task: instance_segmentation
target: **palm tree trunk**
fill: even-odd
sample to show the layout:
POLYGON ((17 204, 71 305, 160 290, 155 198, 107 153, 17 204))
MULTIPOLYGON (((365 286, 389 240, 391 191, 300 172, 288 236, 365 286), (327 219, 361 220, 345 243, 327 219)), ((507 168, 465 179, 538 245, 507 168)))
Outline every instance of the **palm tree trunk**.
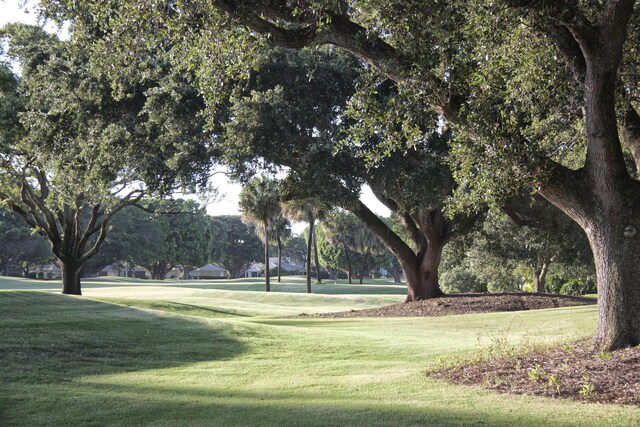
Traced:
POLYGON ((348 250, 349 249, 345 246, 344 245, 345 254, 347 262, 348 272, 348 283, 351 284, 352 284, 352 266, 348 250))
POLYGON ((309 227, 307 247, 306 271, 306 277, 307 293, 312 293, 311 284, 311 261, 312 243, 314 227, 314 219, 312 216, 309 221, 309 227))
POLYGON ((281 280, 281 274, 282 254, 282 240, 279 234, 277 238, 278 250, 278 276, 277 280, 280 284, 281 280))
POLYGON ((316 283, 319 283, 318 284, 322 283, 318 251, 317 244, 315 227, 314 226, 313 235, 314 254, 315 266, 316 274, 317 278, 316 283))
POLYGON ((270 292, 270 279, 269 256, 269 229, 267 221, 265 219, 264 224, 265 246, 264 255, 265 259, 264 263, 265 267, 265 288, 266 292, 270 292))

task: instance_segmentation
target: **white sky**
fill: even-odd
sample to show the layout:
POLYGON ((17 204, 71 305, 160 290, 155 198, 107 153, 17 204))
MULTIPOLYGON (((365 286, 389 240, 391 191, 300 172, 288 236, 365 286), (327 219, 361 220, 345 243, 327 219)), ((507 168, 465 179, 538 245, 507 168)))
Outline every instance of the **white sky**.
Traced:
MULTIPOLYGON (((207 210, 210 215, 232 215, 239 214, 238 205, 238 197, 241 187, 239 184, 230 182, 224 174, 217 174, 212 178, 212 182, 219 191, 220 195, 216 201, 207 205, 207 210)), ((27 1, 23 0, 0 0, 0 28, 9 22, 22 22, 32 24, 37 24, 37 17, 33 5, 37 3, 32 0, 27 1), (26 9, 21 8, 21 6, 26 3, 26 9)), ((378 215, 389 216, 389 210, 376 199, 369 188, 366 185, 363 189, 361 200, 378 215)), ((294 224, 294 233, 300 233, 307 224, 294 224)), ((55 32, 56 28, 51 25, 46 26, 50 31, 55 32)))

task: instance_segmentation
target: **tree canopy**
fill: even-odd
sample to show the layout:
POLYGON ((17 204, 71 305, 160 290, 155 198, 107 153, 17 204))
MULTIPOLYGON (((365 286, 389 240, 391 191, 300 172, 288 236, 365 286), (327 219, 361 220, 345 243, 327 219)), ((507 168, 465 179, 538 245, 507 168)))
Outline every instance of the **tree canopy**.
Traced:
POLYGON ((10 23, 0 34, 8 47, 6 55, 20 65, 21 76, 14 76, 6 64, 2 65, 3 96, 1 101, 3 126, 0 165, 0 199, 50 242, 53 253, 60 263, 63 274, 63 293, 81 293, 79 276, 82 265, 97 253, 107 234, 109 219, 125 206, 136 203, 148 192, 166 193, 176 186, 194 188, 207 179, 211 158, 206 154, 206 136, 194 117, 201 105, 194 89, 176 80, 174 75, 166 72, 161 79, 142 86, 132 83, 115 94, 110 81, 102 74, 92 72, 88 57, 68 42, 64 42, 36 27, 10 23), (181 121, 188 117, 188 125, 181 121))
POLYGON ((251 266, 256 260, 260 259, 262 252, 262 245, 255 233, 254 227, 244 224, 239 216, 215 216, 211 218, 211 230, 212 246, 210 259, 215 262, 223 266, 228 272, 231 278, 236 278, 241 277, 245 270, 251 266))
MULTIPOLYGON (((600 313, 596 337, 601 347, 612 349, 640 343, 640 285, 640 266, 633 261, 640 255, 640 184, 629 169, 640 163, 640 116, 637 111, 637 50, 640 16, 633 0, 605 1, 545 1, 504 0, 488 3, 479 0, 414 2, 369 0, 329 3, 315 0, 285 4, 256 0, 150 2, 142 6, 137 1, 75 2, 48 0, 44 4, 57 18, 72 18, 81 37, 92 40, 92 53, 98 53, 102 63, 123 64, 126 73, 144 74, 145 68, 128 59, 137 46, 152 50, 168 40, 176 40, 175 57, 199 70, 197 80, 211 108, 221 106, 228 93, 222 88, 248 75, 265 43, 296 49, 320 45, 334 45, 354 55, 382 76, 396 82, 412 103, 396 103, 391 112, 403 122, 402 140, 410 140, 414 130, 410 118, 435 116, 453 129, 451 167, 458 186, 449 205, 461 210, 476 210, 480 203, 499 204, 523 186, 530 186, 579 224, 587 235, 594 254, 598 283, 600 313)), ((378 95, 369 89, 368 98, 378 95)))

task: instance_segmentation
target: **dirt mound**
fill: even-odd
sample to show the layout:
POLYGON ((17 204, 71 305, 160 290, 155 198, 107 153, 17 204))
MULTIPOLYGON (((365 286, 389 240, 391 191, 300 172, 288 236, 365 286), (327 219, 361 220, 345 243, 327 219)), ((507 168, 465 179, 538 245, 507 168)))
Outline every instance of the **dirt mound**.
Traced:
POLYGON ((404 317, 441 316, 459 314, 514 311, 553 308, 579 305, 596 304, 596 300, 590 298, 530 293, 506 293, 504 294, 461 294, 414 302, 397 304, 372 309, 354 310, 345 312, 327 313, 310 315, 304 314, 303 316, 327 318, 368 317, 404 317))

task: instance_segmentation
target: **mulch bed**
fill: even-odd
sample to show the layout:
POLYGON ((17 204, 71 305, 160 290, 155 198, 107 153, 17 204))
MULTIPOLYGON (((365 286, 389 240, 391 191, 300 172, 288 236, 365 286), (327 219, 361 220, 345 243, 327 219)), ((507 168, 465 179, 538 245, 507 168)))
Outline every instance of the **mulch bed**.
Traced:
POLYGON ((596 304, 596 300, 590 298, 531 293, 505 293, 503 294, 467 294, 449 295, 444 297, 414 302, 397 304, 377 308, 331 313, 305 314, 301 315, 306 317, 329 318, 364 317, 406 317, 439 316, 458 314, 497 312, 553 308, 579 305, 596 304))
MULTIPOLYGON (((438 369, 428 373, 431 377, 438 378, 458 384, 482 386, 499 392, 565 398, 593 402, 640 405, 640 346, 611 352, 598 352, 590 341, 581 341, 550 349, 529 348, 504 351, 505 356, 495 355, 489 358, 471 359, 451 367, 438 369)), ((544 294, 518 293, 503 294, 468 294, 447 296, 429 300, 391 305, 378 308, 332 313, 304 314, 300 316, 319 318, 382 317, 441 316, 459 314, 513 311, 596 304, 595 299, 544 294)))
POLYGON ((479 385, 499 392, 543 396, 604 403, 640 405, 640 346, 609 352, 597 352, 590 341, 583 341, 569 345, 567 344, 557 348, 520 355, 492 359, 476 364, 438 370, 428 373, 431 377, 443 379, 457 384, 472 385, 479 385))

